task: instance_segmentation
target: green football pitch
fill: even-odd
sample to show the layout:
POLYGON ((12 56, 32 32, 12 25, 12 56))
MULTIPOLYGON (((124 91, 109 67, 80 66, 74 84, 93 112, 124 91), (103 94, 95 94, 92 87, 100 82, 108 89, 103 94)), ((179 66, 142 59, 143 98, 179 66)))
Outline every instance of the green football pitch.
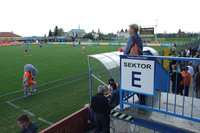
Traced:
MULTIPOLYGON (((62 119, 76 111, 80 109, 89 102, 89 90, 88 67, 87 55, 108 52, 112 51, 116 51, 122 46, 85 46, 85 54, 82 54, 81 50, 81 46, 77 46, 75 50, 73 50, 72 45, 43 45, 43 49, 40 51, 39 45, 33 45, 29 46, 18 46, 0 47, 0 116, 0 133, 11 133, 20 132, 20 130, 17 126, 16 119, 20 114, 27 113, 30 117, 31 121, 35 121, 39 126, 39 131, 62 119), (36 83, 37 81, 38 89, 39 93, 35 94, 28 98, 24 98, 23 90, 22 81, 24 70, 24 64, 32 64, 38 69, 39 73, 35 78, 36 83), (28 47, 29 55, 25 57, 25 51, 24 53, 26 47, 28 47)), ((164 48, 158 47, 154 48, 160 51, 164 48)))

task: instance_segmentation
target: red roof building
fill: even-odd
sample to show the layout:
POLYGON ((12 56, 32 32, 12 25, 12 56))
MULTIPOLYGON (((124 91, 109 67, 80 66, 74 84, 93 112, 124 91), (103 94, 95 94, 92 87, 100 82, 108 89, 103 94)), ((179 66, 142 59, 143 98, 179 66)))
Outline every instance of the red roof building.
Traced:
POLYGON ((16 34, 15 34, 12 32, 0 32, 0 40, 17 40, 24 37, 21 36, 16 34))
POLYGON ((15 34, 12 32, 0 32, 0 37, 23 37, 21 36, 20 36, 16 34, 15 34))

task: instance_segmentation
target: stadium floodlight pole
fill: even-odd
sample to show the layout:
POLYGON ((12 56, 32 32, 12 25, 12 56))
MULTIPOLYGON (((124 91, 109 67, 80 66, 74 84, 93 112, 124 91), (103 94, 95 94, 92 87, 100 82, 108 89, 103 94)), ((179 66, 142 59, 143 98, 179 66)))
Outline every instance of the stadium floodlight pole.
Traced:
POLYGON ((156 30, 155 37, 155 41, 157 44, 157 22, 158 20, 156 18, 155 22, 156 20, 155 29, 156 30))

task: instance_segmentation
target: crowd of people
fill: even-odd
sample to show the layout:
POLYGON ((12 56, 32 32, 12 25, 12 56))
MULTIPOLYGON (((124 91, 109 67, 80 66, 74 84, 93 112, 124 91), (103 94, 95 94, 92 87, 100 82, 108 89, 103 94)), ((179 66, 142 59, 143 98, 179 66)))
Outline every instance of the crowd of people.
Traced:
POLYGON ((109 133, 110 127, 109 128, 110 122, 110 111, 114 108, 119 105, 120 99, 119 84, 114 81, 115 80, 111 78, 108 82, 109 82, 108 89, 107 93, 108 95, 105 94, 105 87, 101 85, 102 86, 98 86, 98 92, 94 97, 93 95, 88 115, 90 117, 88 117, 90 125, 90 131, 94 131, 94 132, 99 133, 102 131, 104 133, 109 133), (95 131, 94 130, 95 128, 95 131))
MULTIPOLYGON (((199 90, 200 88, 200 73, 199 66, 200 66, 199 62, 192 61, 188 61, 180 60, 182 61, 171 60, 170 65, 170 72, 172 84, 172 93, 181 94, 179 95, 189 96, 190 86, 193 81, 194 81, 195 95, 196 98, 200 98, 199 90)), ((93 97, 91 105, 90 110, 94 111, 94 125, 97 133, 101 131, 104 133, 109 133, 109 114, 110 110, 116 107, 119 103, 119 91, 118 87, 119 87, 117 83, 116 84, 112 78, 110 81, 109 79, 108 93, 111 94, 109 99, 104 96, 104 89, 106 89, 102 86, 98 86, 98 94, 93 97)), ((124 52, 125 55, 143 55, 143 43, 141 38, 138 33, 138 25, 134 24, 133 24, 129 26, 129 37, 125 49, 120 49, 120 52, 124 52)), ((200 51, 195 47, 191 48, 189 47, 185 49, 182 48, 178 55, 177 54, 176 44, 172 47, 171 51, 170 56, 176 57, 176 56, 180 57, 195 58, 200 58, 200 51)), ((140 94, 136 95, 138 96, 140 102, 139 104, 145 105, 145 99, 146 99, 145 95, 140 94)))
MULTIPOLYGON (((186 61, 182 60, 180 61, 172 60, 170 63, 171 67, 170 65, 171 71, 170 69, 171 74, 172 88, 172 92, 178 94, 186 96, 189 96, 190 87, 192 82, 194 82, 195 96, 196 98, 200 98, 199 90, 200 86, 200 76, 199 72, 200 62, 196 61, 186 61)), ((183 49, 183 47, 179 53, 178 57, 191 58, 200 58, 200 52, 197 48, 193 47, 192 49, 189 47, 185 48, 187 49, 183 49)))

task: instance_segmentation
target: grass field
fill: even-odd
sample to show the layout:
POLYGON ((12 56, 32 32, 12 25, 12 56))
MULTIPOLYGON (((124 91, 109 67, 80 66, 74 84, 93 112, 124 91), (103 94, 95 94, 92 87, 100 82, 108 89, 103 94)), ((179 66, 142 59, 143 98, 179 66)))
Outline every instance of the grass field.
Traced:
MULTIPOLYGON (((1 133, 11 133, 20 132, 20 130, 17 126, 16 119, 20 114, 24 113, 28 113, 31 119, 36 122, 39 126, 39 131, 60 120, 83 107, 83 106, 89 102, 89 88, 88 71, 88 67, 87 54, 93 54, 113 51, 117 51, 120 46, 86 46, 86 51, 84 55, 81 52, 81 47, 77 46, 76 50, 73 50, 72 45, 44 45, 41 52, 38 45, 31 45, 33 46, 28 46, 31 56, 25 56, 24 54, 25 46, 21 47, 20 46, 0 47, 0 55, 1 59, 0 66, 0 130, 1 133), (23 73, 24 73, 23 69, 25 64, 33 64, 39 71, 39 75, 36 76, 35 79, 38 85, 39 93, 32 96, 28 98, 24 98, 22 82, 23 73)), ((158 47, 154 48, 160 51, 164 48, 158 47)))
POLYGON ((116 51, 121 46, 86 46, 86 51, 84 55, 81 52, 81 47, 77 46, 76 50, 73 50, 72 46, 62 45, 44 45, 41 52, 38 45, 33 45, 29 47, 28 45, 31 56, 24 56, 25 45, 22 49, 20 46, 4 47, 0 48, 1 65, 0 74, 0 97, 0 132, 4 133, 13 132, 18 132, 20 131, 16 123, 16 118, 21 114, 28 111, 32 113, 31 119, 39 124, 39 130, 41 130, 58 121, 81 108, 87 103, 89 102, 89 89, 88 70, 88 66, 87 55, 92 54, 112 51, 116 51), (23 70, 24 65, 29 63, 32 64, 39 70, 39 75, 37 75, 35 79, 39 85, 38 89, 39 93, 28 98, 23 98, 23 88, 22 84, 23 70), (4 95, 17 91, 19 92, 9 95, 4 95), (18 107, 14 107, 10 104, 13 104, 18 107), (56 82, 47 83, 51 81, 55 81, 56 82), (40 120, 46 120, 46 123, 40 120))

